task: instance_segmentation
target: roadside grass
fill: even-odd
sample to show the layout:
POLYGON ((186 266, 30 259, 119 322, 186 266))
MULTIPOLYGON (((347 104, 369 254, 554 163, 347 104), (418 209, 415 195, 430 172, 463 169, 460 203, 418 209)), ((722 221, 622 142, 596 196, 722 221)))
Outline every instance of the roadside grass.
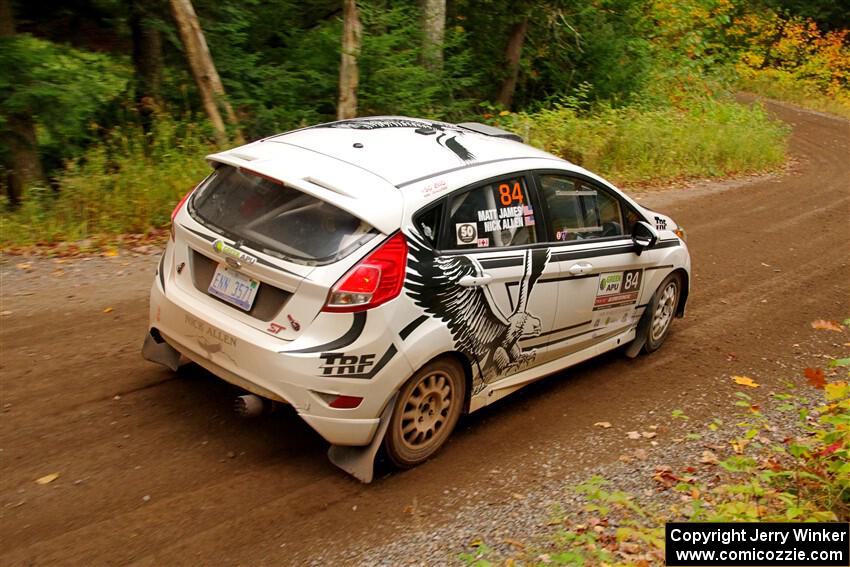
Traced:
MULTIPOLYGON (((575 491, 585 503, 583 509, 567 512, 556 508, 548 524, 559 527, 540 544, 523 549, 518 555, 506 559, 498 555, 484 542, 476 541, 470 550, 458 555, 466 564, 481 567, 493 565, 664 565, 664 526, 666 522, 749 522, 850 521, 850 358, 832 359, 826 369, 810 368, 804 373, 808 384, 805 390, 788 383, 788 392, 771 394, 769 411, 765 411, 745 392, 738 392, 735 404, 740 408, 740 420, 735 425, 737 432, 728 439, 728 456, 706 451, 691 464, 676 470, 666 467, 656 468, 653 479, 657 490, 670 492, 667 504, 645 503, 636 495, 622 490, 598 475, 576 487, 575 491), (770 434, 782 430, 776 422, 779 411, 796 417, 795 433, 778 443, 770 434), (846 374, 844 379, 827 379, 828 375, 846 374)), ((707 427, 716 430, 718 422, 715 418, 707 427)), ((688 419, 680 411, 673 418, 688 419)), ((850 326, 850 318, 843 325, 850 326)))
POLYGON ((140 127, 133 126, 111 132, 106 141, 89 149, 81 160, 68 163, 57 179, 58 190, 45 187, 30 187, 20 210, 0 212, 0 246, 7 251, 11 247, 49 244, 133 233, 148 233, 168 225, 172 209, 182 196, 194 187, 210 170, 203 156, 215 151, 205 131, 190 122, 179 122, 162 117, 155 124, 150 134, 146 135, 140 127))
MULTIPOLYGON (((659 183, 688 178, 721 177, 771 169, 784 163, 788 127, 769 118, 760 106, 742 106, 733 102, 709 99, 682 102, 679 108, 603 108, 589 114, 561 104, 532 114, 521 113, 499 116, 499 124, 523 135, 527 142, 625 185, 659 183)), ((36 187, 30 189, 20 210, 0 212, 0 246, 7 252, 30 251, 59 243, 93 239, 104 242, 126 233, 144 234, 167 227, 174 204, 210 171, 202 156, 215 151, 205 130, 195 124, 160 117, 148 137, 137 126, 113 131, 104 143, 91 147, 82 159, 68 164, 57 180, 58 190, 36 187)))
POLYGON ((741 67, 739 71, 738 87, 742 90, 770 98, 795 104, 807 109, 834 114, 845 118, 850 119, 850 93, 843 91, 839 91, 832 95, 825 94, 820 86, 812 82, 808 83, 795 77, 792 73, 781 69, 769 69, 757 70, 741 67))
POLYGON ((789 127, 770 118, 760 105, 744 106, 728 100, 706 99, 687 99, 678 103, 678 107, 603 109, 590 113, 580 112, 570 106, 560 105, 530 114, 520 113, 500 117, 498 123, 510 130, 521 134, 529 143, 602 175, 615 183, 627 186, 666 182, 683 179, 719 177, 763 171, 778 167, 784 163, 789 127))

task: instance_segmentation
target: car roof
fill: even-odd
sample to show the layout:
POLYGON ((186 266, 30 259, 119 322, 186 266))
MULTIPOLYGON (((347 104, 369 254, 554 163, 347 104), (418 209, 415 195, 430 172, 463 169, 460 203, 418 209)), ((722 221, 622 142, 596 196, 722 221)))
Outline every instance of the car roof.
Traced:
POLYGON ((322 124, 267 138, 259 143, 295 146, 331 157, 370 172, 399 187, 446 172, 491 162, 532 158, 559 159, 549 154, 522 143, 494 135, 482 134, 463 126, 442 122, 401 116, 359 118, 322 124))

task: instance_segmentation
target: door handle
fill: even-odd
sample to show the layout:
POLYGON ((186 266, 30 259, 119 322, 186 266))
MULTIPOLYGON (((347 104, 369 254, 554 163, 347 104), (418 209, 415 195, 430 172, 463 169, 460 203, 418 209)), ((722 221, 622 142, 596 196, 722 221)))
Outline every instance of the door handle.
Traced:
POLYGON ((573 275, 580 275, 590 273, 593 269, 592 263, 584 262, 579 263, 575 264, 568 269, 569 273, 573 275))
POLYGON ((491 275, 485 273, 477 277, 468 275, 461 278, 458 282, 460 286, 466 287, 470 287, 483 286, 489 284, 493 279, 491 275))

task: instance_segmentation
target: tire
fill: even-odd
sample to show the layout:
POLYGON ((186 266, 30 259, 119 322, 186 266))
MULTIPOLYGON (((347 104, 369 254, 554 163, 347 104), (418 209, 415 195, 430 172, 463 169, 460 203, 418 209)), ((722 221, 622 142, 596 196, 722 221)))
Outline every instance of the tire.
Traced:
POLYGON ((441 358, 428 363, 413 375, 400 389, 384 441, 385 450, 391 461, 400 468, 411 468, 424 462, 440 449, 452 432, 462 412, 466 390, 466 380, 464 370, 459 362, 451 358, 441 358))
POLYGON ((669 275, 657 289, 649 306, 651 311, 649 323, 646 329, 646 340, 643 348, 648 354, 660 348, 669 333, 672 321, 675 317, 681 293, 681 277, 675 273, 669 275))

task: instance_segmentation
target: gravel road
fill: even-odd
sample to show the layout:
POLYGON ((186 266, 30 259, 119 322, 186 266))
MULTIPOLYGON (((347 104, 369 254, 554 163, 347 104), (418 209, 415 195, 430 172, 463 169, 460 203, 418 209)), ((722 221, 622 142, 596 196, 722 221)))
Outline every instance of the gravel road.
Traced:
POLYGON ((688 431, 670 412, 680 408, 697 424, 734 413, 732 374, 746 374, 761 384, 758 395, 781 389, 807 366, 824 365, 820 355, 846 353, 847 334, 813 331, 810 320, 847 318, 850 275, 850 122, 777 104, 768 106, 794 128, 790 147, 795 166, 785 174, 639 194, 641 201, 670 214, 687 228, 695 268, 688 317, 676 321, 668 343, 657 353, 630 361, 615 352, 537 383, 463 420, 448 445, 431 462, 405 473, 385 468, 374 484, 362 486, 326 461, 326 443, 288 410, 253 420, 239 420, 230 410, 234 389, 191 365, 174 374, 141 359, 139 352, 147 321, 147 296, 157 258, 141 255, 66 260, 3 258, 0 297, 0 394, 0 565, 133 565, 432 564, 451 563, 474 536, 498 543, 506 538, 525 539, 539 533, 551 503, 563 496, 565 487, 597 470, 638 487, 647 465, 688 458, 694 448, 676 440, 688 431), (658 426, 655 439, 630 440, 625 432, 658 426), (647 458, 627 464, 618 457, 644 450, 647 458), (45 485, 34 481, 55 472, 60 476, 45 485), (593 427, 599 420, 613 423, 611 429, 593 427))

